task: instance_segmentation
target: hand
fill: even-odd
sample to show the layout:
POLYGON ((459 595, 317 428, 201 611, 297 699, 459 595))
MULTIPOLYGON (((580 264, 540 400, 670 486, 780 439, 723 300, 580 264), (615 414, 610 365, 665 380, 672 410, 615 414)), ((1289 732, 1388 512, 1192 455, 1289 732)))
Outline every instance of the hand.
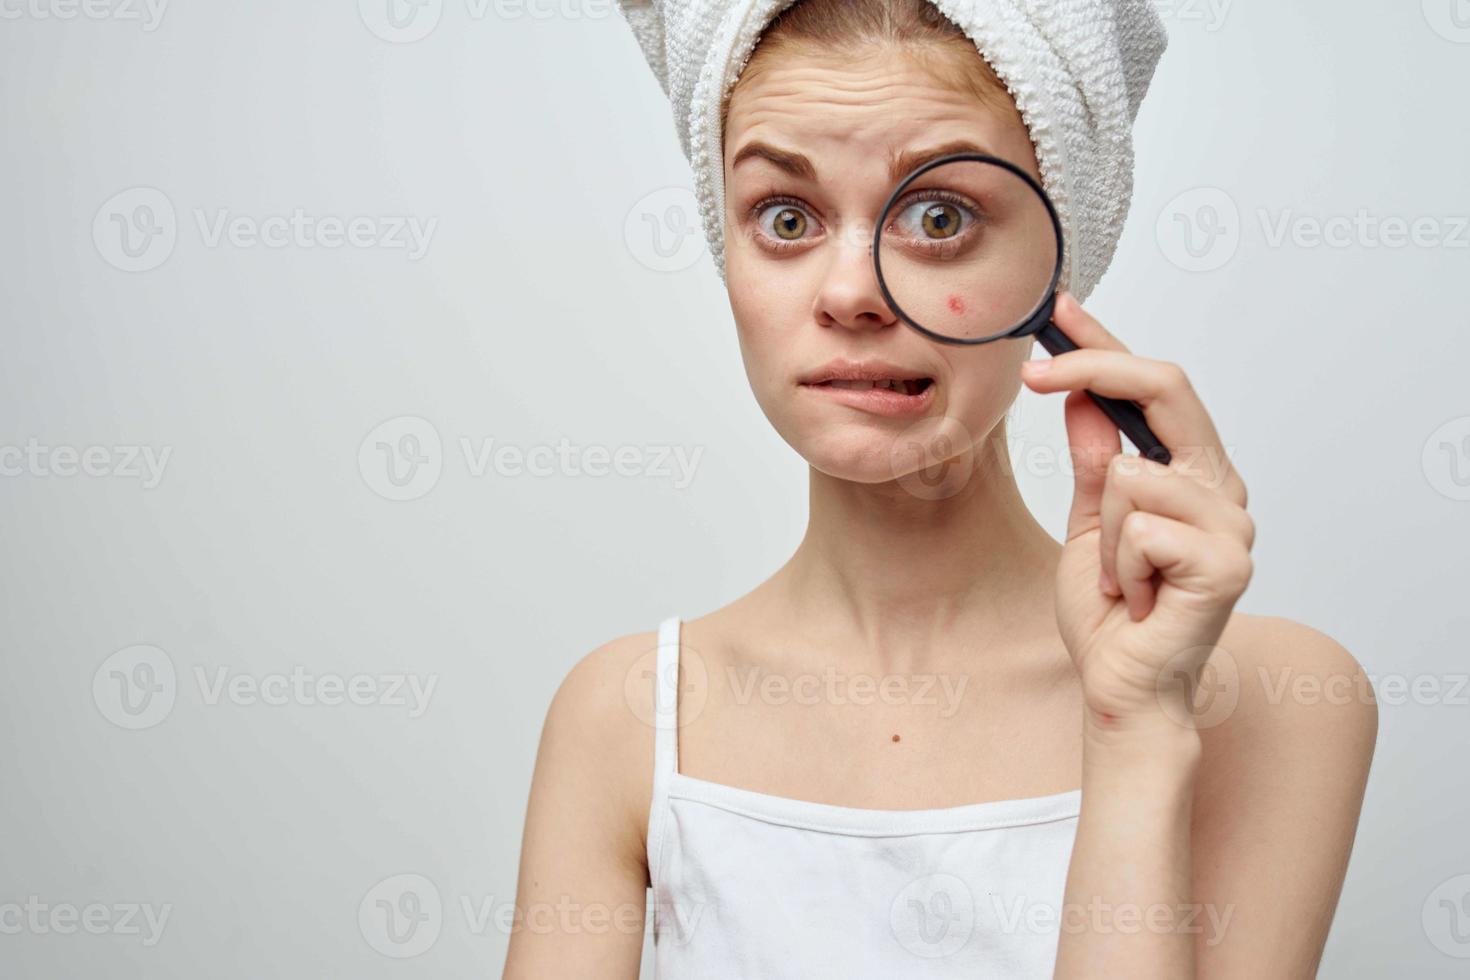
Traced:
POLYGON ((1056 609, 1060 631, 1079 671, 1092 721, 1104 727, 1166 715, 1176 721, 1189 718, 1193 683, 1170 683, 1178 674, 1196 679, 1252 574, 1253 521, 1246 512, 1246 487, 1230 462, 1210 418, 1183 371, 1176 365, 1135 356, 1066 293, 1056 305, 1055 322, 1080 348, 1045 361, 1027 361, 1022 380, 1035 392, 1069 391, 1064 413, 1077 480, 1056 582, 1056 609), (1119 432, 1083 390, 1139 402, 1151 429, 1174 455, 1167 467, 1135 455, 1123 455, 1119 432))

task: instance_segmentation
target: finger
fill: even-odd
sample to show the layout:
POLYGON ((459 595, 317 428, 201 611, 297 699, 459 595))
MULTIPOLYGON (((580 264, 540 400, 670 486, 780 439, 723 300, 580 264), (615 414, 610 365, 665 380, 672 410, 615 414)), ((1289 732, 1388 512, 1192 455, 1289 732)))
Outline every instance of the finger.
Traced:
POLYGON ((1166 517, 1142 511, 1133 511, 1124 519, 1117 554, 1118 582, 1132 619, 1136 621, 1148 616, 1156 600, 1155 571, 1162 582, 1223 606, 1231 604, 1243 593, 1254 569, 1249 555, 1239 542, 1166 517))
MULTIPOLYGON (((1247 551, 1254 545, 1255 524, 1247 512, 1226 495, 1208 487, 1188 474, 1139 456, 1119 455, 1110 460, 1101 503, 1099 555, 1103 581, 1117 584, 1116 552, 1123 523, 1130 512, 1143 511, 1169 518, 1240 541, 1247 551)), ((1106 594, 1118 595, 1118 590, 1104 586, 1106 594)))
POLYGON ((1102 395, 1133 400, 1139 404, 1151 429, 1180 461, 1181 467, 1206 483, 1227 490, 1238 504, 1244 505, 1244 485, 1232 465, 1210 417, 1182 369, 1175 364, 1113 350, 1081 349, 1061 354, 1046 361, 1025 361, 1022 379, 1033 390, 1042 393, 1070 390, 1090 390, 1102 395))
POLYGON ((1074 475, 1074 490, 1072 506, 1069 514, 1066 535, 1067 541, 1100 526, 1101 510, 1109 462, 1121 452, 1121 440, 1117 428, 1085 393, 1075 392, 1066 396, 1064 414, 1074 475))
POLYGON ((1087 312, 1069 291, 1059 295, 1054 311, 1053 322, 1080 348, 1095 348, 1128 352, 1129 348, 1107 330, 1100 321, 1087 312))

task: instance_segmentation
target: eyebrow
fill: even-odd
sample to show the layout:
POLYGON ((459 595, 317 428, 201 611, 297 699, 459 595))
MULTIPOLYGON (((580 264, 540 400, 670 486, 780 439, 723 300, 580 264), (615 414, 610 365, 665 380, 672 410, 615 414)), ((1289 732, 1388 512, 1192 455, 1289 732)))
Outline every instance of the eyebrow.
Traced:
POLYGON ((907 150, 890 157, 889 176, 892 182, 897 183, 914 171, 927 164, 942 157, 960 153, 972 153, 993 155, 990 151, 969 140, 959 139, 931 148, 920 150, 907 150))
MULTIPOLYGON (((733 158, 731 169, 748 159, 765 159, 793 177, 814 182, 818 179, 816 169, 808 157, 798 152, 782 149, 759 140, 753 140, 742 147, 733 158)), ((888 169, 890 181, 896 183, 915 170, 939 158, 959 153, 972 153, 989 154, 988 150, 969 140, 959 139, 931 148, 916 150, 906 150, 890 156, 888 169)))
POLYGON ((758 140, 753 140, 741 148, 734 157, 731 166, 732 170, 747 159, 765 159, 793 177, 815 182, 817 178, 815 167, 807 157, 797 152, 784 150, 758 140))

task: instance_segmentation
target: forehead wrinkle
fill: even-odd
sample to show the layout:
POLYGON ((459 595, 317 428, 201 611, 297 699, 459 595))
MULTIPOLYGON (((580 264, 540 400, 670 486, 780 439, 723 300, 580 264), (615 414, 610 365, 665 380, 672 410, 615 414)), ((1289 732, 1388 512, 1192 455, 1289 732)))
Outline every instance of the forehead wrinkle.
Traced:
MULTIPOLYGON (((803 65, 767 68, 735 95, 727 125, 725 156, 728 162, 745 143, 756 139, 815 158, 811 145, 832 142, 837 150, 865 144, 869 151, 889 153, 931 140, 928 129, 953 125, 982 132, 996 121, 994 111, 975 100, 972 94, 959 92, 910 65, 896 72, 891 64, 867 68, 846 66, 841 70, 803 65)), ((820 172, 820 160, 812 162, 820 172)))
MULTIPOLYGON (((982 145, 986 140, 975 114, 938 107, 922 114, 917 108, 895 124, 891 110, 860 113, 861 117, 820 115, 815 121, 807 112, 789 107, 774 107, 754 114, 747 127, 725 148, 728 161, 745 146, 758 141, 807 156, 816 172, 817 183, 829 176, 833 160, 848 162, 857 154, 871 162, 872 171, 886 181, 894 179, 888 171, 890 160, 904 150, 925 149, 963 138, 982 145)), ((755 165, 743 163, 733 174, 755 165)), ((766 160, 762 166, 774 169, 776 165, 766 160)))
POLYGON ((729 121, 732 125, 739 117, 763 112, 787 112, 839 109, 894 116, 894 103, 909 101, 948 106, 980 118, 990 114, 971 96, 927 79, 882 77, 855 81, 849 74, 786 69, 768 71, 748 87, 739 89, 732 101, 729 121))
POLYGON ((840 177, 891 184, 888 162, 902 151, 931 148, 957 139, 967 139, 1032 171, 1030 138, 1018 116, 976 98, 973 92, 961 90, 901 56, 884 58, 812 56, 766 62, 755 74, 741 79, 732 97, 723 140, 726 180, 740 180, 741 172, 770 173, 778 168, 771 162, 730 167, 734 155, 755 140, 808 157, 820 183, 840 177))

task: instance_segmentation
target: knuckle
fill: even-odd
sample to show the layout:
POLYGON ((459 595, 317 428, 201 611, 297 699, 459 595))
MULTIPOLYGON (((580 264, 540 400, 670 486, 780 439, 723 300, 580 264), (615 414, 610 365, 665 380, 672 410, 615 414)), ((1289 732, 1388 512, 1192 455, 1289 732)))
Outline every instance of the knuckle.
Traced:
POLYGON ((1134 510, 1125 515, 1121 522, 1119 532, 1120 538, 1126 538, 1134 540, 1147 533, 1151 525, 1150 517, 1145 511, 1134 510))
POLYGON ((1255 541, 1257 528, 1256 523, 1250 514, 1242 509, 1239 513, 1240 533, 1247 550, 1253 547, 1255 541))
POLYGON ((1218 576, 1219 587, 1223 593, 1232 596, 1238 596, 1244 592, 1253 575, 1253 561, 1247 553, 1241 549, 1223 562, 1218 576))
POLYGON ((1174 362, 1163 361, 1159 362, 1162 387, 1167 390, 1187 390, 1192 386, 1188 376, 1182 366, 1174 362))

